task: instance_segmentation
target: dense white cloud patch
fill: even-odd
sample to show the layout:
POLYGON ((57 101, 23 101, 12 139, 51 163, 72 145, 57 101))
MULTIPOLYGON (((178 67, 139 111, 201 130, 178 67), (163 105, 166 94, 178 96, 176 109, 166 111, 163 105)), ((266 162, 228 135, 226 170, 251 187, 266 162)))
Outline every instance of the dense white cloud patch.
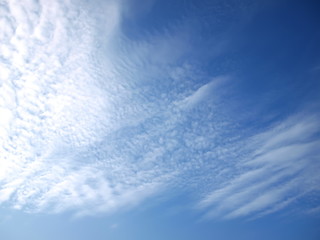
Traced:
MULTIPOLYGON (((7 202, 16 208, 24 208, 37 211, 50 207, 56 211, 72 208, 86 208, 87 204, 95 205, 94 209, 109 210, 134 202, 153 192, 158 184, 158 180, 144 172, 135 173, 127 159, 120 157, 113 160, 111 155, 104 158, 94 158, 87 159, 80 153, 86 151, 91 152, 95 145, 118 128, 123 127, 133 119, 127 120, 125 114, 136 109, 126 110, 126 95, 131 93, 127 87, 112 73, 102 74, 92 55, 95 51, 96 22, 87 13, 85 3, 68 1, 8 1, 1 4, 1 43, 1 84, 1 168, 0 172, 1 188, 1 202, 7 202), (107 180, 109 174, 113 182, 107 180), (102 77, 104 84, 101 88, 102 77), (122 110, 119 106, 124 106, 122 110)), ((115 2, 109 1, 103 9, 93 9, 99 14, 98 10, 109 14, 103 23, 104 39, 110 46, 119 22, 119 5, 115 2)))
POLYGON ((262 215, 281 209, 301 197, 319 191, 316 184, 319 180, 316 170, 319 165, 319 148, 317 116, 292 117, 259 134, 244 134, 234 119, 225 112, 229 101, 224 99, 227 86, 233 79, 227 76, 209 77, 191 64, 181 60, 191 47, 185 37, 187 31, 176 26, 158 33, 148 35, 144 41, 132 41, 121 33, 122 13, 128 14, 119 1, 106 1, 97 5, 79 1, 17 1, 10 0, 1 3, 0 85, 0 203, 28 211, 41 211, 56 212, 75 210, 79 216, 113 211, 132 206, 170 186, 185 189, 196 189, 196 195, 202 195, 198 208, 206 209, 207 215, 230 218, 244 216, 254 213, 262 215))
MULTIPOLYGON (((144 57, 143 53, 155 50, 148 44, 136 46, 132 44, 132 51, 127 50, 130 43, 119 35, 121 7, 117 1, 108 1, 95 7, 90 6, 83 2, 74 1, 25 1, 21 2, 7 1, 2 4, 4 28, 1 33, 4 43, 1 47, 1 135, 0 201, 15 208, 30 211, 41 211, 58 212, 74 208, 80 214, 93 214, 97 212, 112 211, 122 207, 132 206, 160 189, 181 170, 176 168, 177 162, 160 162, 164 155, 178 148, 178 142, 171 131, 178 122, 179 114, 172 115, 174 106, 168 108, 162 103, 171 101, 168 96, 156 99, 159 92, 154 92, 154 87, 145 88, 139 86, 153 75, 145 72, 141 62, 144 57), (165 140, 167 134, 172 135, 169 140, 165 140)), ((159 45, 164 44, 164 40, 158 39, 159 45)))

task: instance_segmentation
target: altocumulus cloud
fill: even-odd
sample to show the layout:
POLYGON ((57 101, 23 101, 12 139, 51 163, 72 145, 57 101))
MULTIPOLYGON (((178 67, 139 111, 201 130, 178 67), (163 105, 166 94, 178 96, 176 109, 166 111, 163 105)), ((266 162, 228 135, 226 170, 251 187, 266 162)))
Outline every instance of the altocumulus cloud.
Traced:
POLYGON ((147 117, 143 114, 135 118, 147 108, 139 105, 139 96, 135 97, 130 85, 109 62, 113 59, 107 58, 104 63, 99 63, 99 58, 93 56, 99 49, 95 48, 97 31, 103 30, 107 51, 117 33, 120 11, 118 2, 109 1, 104 5, 91 10, 96 14, 96 20, 87 16, 88 12, 84 11, 87 7, 83 3, 51 1, 8 1, 1 5, 3 29, 1 31, 3 43, 1 47, 1 68, 5 74, 1 74, 1 202, 7 202, 15 208, 23 208, 29 211, 40 211, 45 210, 57 212, 72 208, 85 209, 92 204, 92 211, 107 211, 121 206, 133 204, 154 192, 166 176, 153 168, 139 169, 139 164, 135 164, 131 156, 137 151, 133 145, 122 150, 117 144, 117 131, 138 123, 147 117), (101 14, 109 13, 107 20, 101 25, 97 25, 101 14))
POLYGON ((125 2, 117 1, 106 1, 94 7, 82 1, 4 1, 1 5, 1 31, 0 68, 1 72, 0 103, 0 149, 1 153, 0 184, 0 202, 14 208, 30 211, 60 212, 73 209, 79 216, 111 211, 134 206, 144 200, 171 187, 190 188, 199 199, 197 206, 208 217, 232 218, 250 215, 259 216, 279 210, 310 194, 318 194, 319 144, 318 115, 308 114, 303 118, 297 115, 279 122, 271 128, 250 134, 242 134, 239 125, 223 111, 228 107, 222 99, 228 95, 226 88, 234 78, 230 76, 208 76, 192 64, 180 60, 190 51, 185 25, 177 24, 147 36, 145 41, 131 40, 121 32, 125 2))

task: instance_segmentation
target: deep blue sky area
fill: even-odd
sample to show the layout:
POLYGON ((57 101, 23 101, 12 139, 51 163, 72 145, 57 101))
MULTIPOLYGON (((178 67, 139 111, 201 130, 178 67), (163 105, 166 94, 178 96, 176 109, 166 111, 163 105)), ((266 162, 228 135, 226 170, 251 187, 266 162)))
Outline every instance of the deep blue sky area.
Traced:
MULTIPOLYGON (((307 101, 312 103, 318 95, 319 85, 319 72, 314 70, 320 60, 320 48, 318 43, 320 39, 320 32, 318 28, 320 5, 315 1, 272 1, 266 2, 244 1, 240 2, 236 1, 156 1, 151 7, 147 4, 148 9, 147 13, 125 19, 123 24, 124 34, 129 38, 134 40, 148 36, 148 32, 166 32, 169 28, 182 22, 188 26, 191 26, 190 35, 186 37, 194 51, 188 56, 183 55, 181 61, 187 57, 207 73, 212 75, 229 74, 236 74, 239 79, 236 87, 242 90, 237 92, 235 98, 239 97, 245 104, 244 108, 259 108, 262 102, 263 107, 268 107, 267 111, 272 111, 285 114, 290 114, 307 101), (220 50, 216 50, 217 46, 222 46, 220 50), (270 106, 264 105, 267 101, 270 106)), ((132 1, 133 9, 140 7, 141 1, 132 1)))
POLYGON ((80 0, 60 1, 4 0, 0 6, 0 240, 163 240, 234 240, 284 240, 320 240, 320 13, 320 1, 258 0, 80 0))

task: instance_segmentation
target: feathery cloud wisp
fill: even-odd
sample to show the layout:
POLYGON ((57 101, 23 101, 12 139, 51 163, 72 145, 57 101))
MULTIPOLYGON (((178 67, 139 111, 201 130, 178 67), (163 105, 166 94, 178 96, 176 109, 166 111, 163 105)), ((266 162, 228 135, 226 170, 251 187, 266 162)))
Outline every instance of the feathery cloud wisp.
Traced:
POLYGON ((292 117, 282 122, 277 126, 253 137, 246 144, 252 145, 256 146, 255 150, 244 159, 240 164, 243 170, 229 182, 223 183, 221 188, 213 191, 202 199, 199 204, 199 208, 207 208, 210 210, 205 214, 209 217, 217 216, 229 218, 251 215, 255 213, 260 216, 280 210, 302 197, 312 194, 320 190, 315 183, 319 181, 319 176, 315 173, 315 169, 319 169, 320 143, 316 136, 319 131, 317 120, 317 116, 311 114, 310 116, 304 114, 304 118, 300 117, 292 117))

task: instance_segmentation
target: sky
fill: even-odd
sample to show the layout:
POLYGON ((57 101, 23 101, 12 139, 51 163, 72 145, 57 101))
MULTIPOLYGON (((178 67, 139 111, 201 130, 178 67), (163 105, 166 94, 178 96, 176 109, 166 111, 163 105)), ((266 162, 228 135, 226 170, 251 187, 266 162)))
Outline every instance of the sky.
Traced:
POLYGON ((35 240, 134 240, 179 239, 192 240, 267 239, 318 240, 320 236, 320 91, 320 4, 315 0, 268 0, 49 0, 0 0, 0 240, 30 239, 35 240))

